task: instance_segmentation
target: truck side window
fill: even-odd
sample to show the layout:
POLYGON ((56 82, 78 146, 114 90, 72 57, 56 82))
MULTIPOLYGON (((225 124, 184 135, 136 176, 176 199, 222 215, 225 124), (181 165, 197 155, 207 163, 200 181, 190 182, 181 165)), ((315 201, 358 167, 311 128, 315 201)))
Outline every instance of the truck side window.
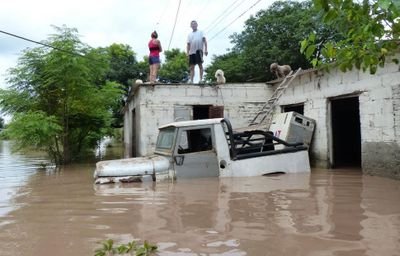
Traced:
POLYGON ((181 133, 180 139, 179 137, 178 152, 179 154, 190 153, 211 150, 212 148, 211 128, 205 128, 203 129, 186 130, 181 133))
POLYGON ((182 132, 179 138, 178 151, 179 154, 181 154, 189 152, 188 136, 187 131, 182 131, 182 132))

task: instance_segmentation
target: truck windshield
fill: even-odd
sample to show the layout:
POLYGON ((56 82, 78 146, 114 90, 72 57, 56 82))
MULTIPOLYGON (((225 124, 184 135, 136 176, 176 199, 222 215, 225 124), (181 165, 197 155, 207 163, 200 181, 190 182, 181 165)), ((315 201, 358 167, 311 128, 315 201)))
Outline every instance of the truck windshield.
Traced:
POLYGON ((170 127, 168 128, 167 128, 160 130, 157 140, 156 148, 159 149, 171 149, 173 145, 175 133, 175 129, 174 127, 170 127))

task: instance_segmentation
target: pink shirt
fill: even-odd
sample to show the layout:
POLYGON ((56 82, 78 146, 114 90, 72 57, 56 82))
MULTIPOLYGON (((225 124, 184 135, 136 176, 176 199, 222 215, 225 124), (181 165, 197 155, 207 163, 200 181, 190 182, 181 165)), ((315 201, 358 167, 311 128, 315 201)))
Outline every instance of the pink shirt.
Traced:
POLYGON ((148 44, 148 45, 150 52, 149 56, 154 57, 159 57, 160 49, 159 45, 153 42, 156 40, 152 39, 151 39, 148 44))

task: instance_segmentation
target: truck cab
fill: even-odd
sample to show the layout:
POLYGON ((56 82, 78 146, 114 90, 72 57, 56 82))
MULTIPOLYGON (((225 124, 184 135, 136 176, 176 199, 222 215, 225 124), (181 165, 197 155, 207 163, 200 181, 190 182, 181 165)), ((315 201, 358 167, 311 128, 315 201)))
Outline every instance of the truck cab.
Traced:
POLYGON ((307 147, 300 143, 287 143, 273 136, 271 132, 258 130, 239 132, 234 132, 228 119, 218 118, 188 121, 173 122, 160 127, 154 154, 150 156, 97 162, 95 173, 96 183, 106 183, 120 181, 132 181, 151 174, 153 180, 201 177, 221 177, 260 176, 277 172, 287 173, 294 172, 309 172, 310 170, 307 147), (275 149, 277 144, 283 145, 283 148, 275 149))
POLYGON ((200 120, 194 123, 192 121, 171 123, 165 126, 160 127, 156 145, 155 154, 161 155, 170 158, 171 167, 174 171, 174 177, 215 177, 219 176, 218 160, 215 139, 215 125, 220 123, 220 119, 208 119, 206 120, 200 120))

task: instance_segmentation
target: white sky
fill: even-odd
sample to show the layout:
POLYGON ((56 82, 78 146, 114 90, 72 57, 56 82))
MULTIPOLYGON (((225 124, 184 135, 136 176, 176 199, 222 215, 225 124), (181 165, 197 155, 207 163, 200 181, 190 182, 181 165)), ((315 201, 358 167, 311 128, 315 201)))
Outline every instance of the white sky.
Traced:
MULTIPOLYGON (((94 47, 104 47, 116 43, 129 44, 137 54, 137 59, 141 61, 148 52, 147 45, 152 31, 157 30, 162 45, 165 50, 175 48, 185 50, 187 35, 191 31, 190 20, 198 20, 199 30, 205 32, 209 45, 208 49, 209 55, 205 59, 205 67, 210 63, 213 55, 220 55, 227 52, 227 49, 232 47, 229 36, 243 30, 244 21, 262 9, 267 9, 274 0, 181 0, 181 3, 174 33, 172 33, 179 2, 179 0, 73 0, 66 1, 58 0, 14 0, 12 1, 2 1, 0 8, 0 30, 37 41, 47 40, 49 34, 54 34, 55 30, 50 25, 60 26, 65 25, 70 28, 77 28, 82 42, 94 47)), ((17 59, 23 49, 38 47, 39 45, 0 33, 0 88, 6 88, 5 77, 6 70, 11 67, 15 67, 17 59)), ((163 54, 160 59, 164 61, 163 54)))

